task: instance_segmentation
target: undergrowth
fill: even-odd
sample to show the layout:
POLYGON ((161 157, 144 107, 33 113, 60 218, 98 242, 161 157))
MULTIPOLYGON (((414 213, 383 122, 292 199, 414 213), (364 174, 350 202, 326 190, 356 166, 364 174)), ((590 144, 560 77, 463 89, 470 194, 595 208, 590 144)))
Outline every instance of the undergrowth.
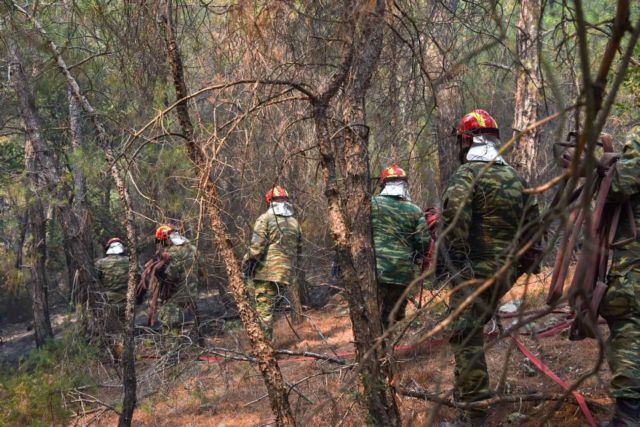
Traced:
POLYGON ((21 360, 18 368, 0 364, 0 426, 37 426, 66 425, 73 414, 74 403, 68 399, 67 392, 81 386, 90 387, 94 384, 89 367, 94 365, 97 355, 84 340, 75 334, 69 333, 61 339, 49 341, 41 348, 31 353, 21 360))

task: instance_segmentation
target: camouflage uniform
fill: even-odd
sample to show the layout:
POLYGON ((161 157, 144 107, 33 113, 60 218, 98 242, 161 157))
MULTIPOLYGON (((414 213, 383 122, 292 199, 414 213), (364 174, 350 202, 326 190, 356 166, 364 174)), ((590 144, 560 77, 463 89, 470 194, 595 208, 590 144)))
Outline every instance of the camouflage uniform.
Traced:
POLYGON ((272 333, 274 306, 285 296, 286 286, 295 283, 297 270, 301 252, 302 235, 300 227, 296 219, 292 216, 284 216, 278 215, 270 208, 257 219, 254 225, 249 250, 244 259, 244 263, 253 260, 257 263, 254 271, 253 280, 255 291, 256 308, 268 336, 271 337, 272 333))
MULTIPOLYGON (((379 288, 382 320, 385 328, 389 325, 389 315, 402 296, 407 286, 419 275, 422 258, 426 255, 430 242, 430 237, 423 212, 419 207, 412 203, 399 197, 381 195, 373 198, 372 203, 372 225, 376 262, 377 281, 379 288)), ((406 298, 400 304, 394 322, 403 318, 407 302, 406 298)))
POLYGON ((106 329, 108 333, 115 333, 119 332, 123 329, 128 279, 129 257, 125 255, 108 255, 105 257, 97 260, 95 264, 99 279, 104 289, 104 298, 106 306, 106 329))
MULTIPOLYGON (((616 398, 632 399, 636 400, 640 399, 640 233, 633 242, 613 251, 613 261, 608 281, 608 290, 600 306, 600 314, 607 320, 610 331, 608 355, 612 376, 611 383, 612 395, 616 398)), ((621 202, 628 201, 631 205, 636 226, 640 231, 640 127, 637 127, 627 136, 622 157, 617 163, 615 175, 609 195, 610 202, 621 202)), ((631 230, 628 216, 622 213, 615 241, 629 238, 631 230)))
MULTIPOLYGON (((170 245, 164 251, 170 255, 171 259, 159 277, 163 285, 170 285, 175 291, 167 301, 162 301, 162 304, 158 310, 158 318, 165 325, 171 328, 176 328, 183 324, 185 317, 185 312, 190 311, 192 316, 197 317, 196 302, 198 280, 197 279, 196 248, 188 242, 181 245, 170 245)), ((199 319, 195 318, 196 324, 199 319)))
MULTIPOLYGON (((523 235, 536 229, 539 219, 539 211, 535 198, 524 193, 527 184, 510 165, 495 162, 483 172, 489 163, 482 161, 473 161, 461 165, 452 178, 444 194, 442 217, 442 230, 452 227, 444 235, 444 261, 448 276, 454 285, 470 279, 476 279, 478 283, 462 288, 451 296, 451 310, 456 307, 486 279, 494 276, 517 250, 519 241, 525 240, 523 235)), ((470 304, 452 324, 450 343, 454 351, 456 364, 455 373, 454 399, 465 402, 479 400, 490 394, 489 380, 484 352, 483 328, 495 311, 499 300, 511 287, 515 281, 517 267, 513 266, 497 278, 497 282, 470 304)))

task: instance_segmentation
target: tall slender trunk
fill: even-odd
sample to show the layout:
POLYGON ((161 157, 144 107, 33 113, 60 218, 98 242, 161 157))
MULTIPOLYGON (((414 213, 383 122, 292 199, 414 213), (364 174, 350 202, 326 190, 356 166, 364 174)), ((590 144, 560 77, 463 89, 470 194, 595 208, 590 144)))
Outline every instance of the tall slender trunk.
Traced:
POLYGON ((400 425, 400 415, 395 398, 395 391, 389 381, 392 375, 391 367, 386 362, 384 344, 372 351, 382 333, 378 300, 378 291, 371 225, 371 199, 369 161, 369 132, 365 109, 365 98, 373 74, 377 67, 383 45, 385 1, 377 0, 374 10, 370 3, 360 11, 363 15, 356 27, 356 55, 346 82, 343 106, 343 121, 349 126, 344 135, 344 146, 346 162, 346 187, 349 192, 346 198, 345 208, 349 222, 351 256, 358 281, 349 283, 346 287, 359 362, 362 367, 369 415, 383 425, 400 425))
POLYGON ((20 110, 27 129, 28 141, 25 151, 30 182, 37 198, 42 194, 49 194, 55 201, 55 213, 59 217, 62 230, 65 250, 69 255, 68 260, 71 268, 69 272, 70 280, 78 284, 75 294, 76 302, 86 307, 88 317, 83 318, 87 329, 93 333, 97 332, 98 325, 94 317, 94 296, 98 286, 93 263, 91 235, 87 231, 88 211, 84 211, 84 216, 80 217, 68 200, 73 197, 73 190, 63 178, 63 171, 44 136, 42 122, 30 86, 30 82, 23 68, 17 43, 12 38, 9 42, 13 65, 12 69, 13 73, 12 77, 15 90, 20 102, 20 110))
POLYGON ((27 11, 13 2, 14 7, 31 21, 36 29, 46 42, 49 49, 55 57, 59 69, 67 81, 68 87, 75 98, 88 115, 88 117, 96 132, 98 141, 105 151, 105 158, 110 167, 110 171, 120 197, 125 215, 125 222, 127 233, 127 243, 129 255, 128 282, 125 316, 126 320, 125 339, 125 346, 123 358, 123 382, 124 390, 123 409, 120 415, 118 423, 119 427, 130 426, 132 420, 137 398, 136 389, 134 334, 134 314, 137 268, 137 239, 131 201, 124 176, 110 145, 110 140, 104 127, 100 121, 97 112, 82 93, 78 84, 62 56, 58 47, 49 37, 47 33, 38 21, 27 11))
MULTIPOLYGON (((530 126, 538 120, 538 111, 540 95, 539 38, 540 0, 522 0, 520 4, 520 15, 517 27, 517 53, 520 64, 516 71, 515 103, 513 124, 514 134, 530 126)), ((536 180, 537 162, 537 151, 539 140, 539 133, 537 128, 518 138, 509 158, 511 163, 520 173, 526 179, 530 182, 536 180)))
POLYGON ((31 244, 31 251, 33 255, 32 279, 29 287, 32 303, 32 307, 36 345, 38 347, 42 346, 48 338, 54 337, 50 320, 48 298, 48 288, 46 266, 46 230, 47 222, 42 199, 37 196, 30 200, 29 217, 29 227, 32 239, 31 244))
POLYGON ((435 104, 435 114, 433 118, 433 130, 438 151, 438 158, 439 178, 438 187, 441 191, 445 188, 450 177, 459 164, 458 155, 458 148, 451 134, 452 126, 463 113, 463 99, 460 80, 457 73, 452 73, 452 61, 449 52, 453 50, 457 39, 449 22, 452 18, 451 11, 455 11, 459 0, 447 0, 443 2, 435 2, 431 20, 439 26, 433 28, 423 63, 423 68, 427 73, 429 78, 433 83, 432 91, 435 104))
MULTIPOLYGON (((249 296, 245 287, 238 261, 233 250, 231 239, 221 213, 220 201, 215 184, 208 175, 208 170, 203 153, 194 138, 194 130, 186 101, 176 105, 178 120, 186 138, 189 157, 198 170, 200 185, 204 192, 204 203, 211 225, 217 249, 222 257, 229 280, 229 287, 236 303, 242 321, 254 352, 266 386, 272 410, 276 418, 276 426, 292 426, 296 424, 289 404, 287 390, 272 347, 260 325, 257 315, 249 302, 249 296)), ((167 0, 165 4, 164 18, 165 24, 165 39, 167 51, 167 59, 171 68, 177 98, 181 99, 188 95, 185 81, 182 61, 175 35, 172 2, 167 0)))
POLYGON ((362 2, 352 8, 346 3, 347 9, 355 15, 348 17, 352 20, 353 44, 344 64, 345 80, 345 91, 342 114, 344 122, 348 124, 344 132, 345 186, 347 194, 341 194, 337 178, 336 156, 331 139, 327 116, 328 102, 341 83, 337 77, 333 84, 333 91, 330 89, 314 101, 313 111, 316 135, 321 156, 321 165, 329 211, 329 222, 349 306, 358 363, 366 408, 371 421, 380 425, 399 425, 401 421, 393 387, 389 383, 391 368, 386 361, 384 343, 378 344, 378 338, 383 334, 378 304, 378 291, 375 276, 375 262, 372 245, 371 218, 371 202, 368 143, 368 130, 365 112, 365 96, 379 59, 383 41, 385 2, 380 0, 373 3, 362 2))
POLYGON ((18 214, 19 231, 19 237, 16 243, 15 248, 15 254, 16 258, 15 263, 15 268, 19 269, 23 268, 23 249, 25 242, 29 225, 29 208, 28 205, 22 215, 18 214))
POLYGON ((27 132, 27 139, 25 143, 25 163, 28 179, 27 201, 29 205, 28 214, 28 229, 32 238, 30 247, 32 255, 32 278, 30 287, 36 344, 39 348, 48 337, 53 337, 49 314, 46 263, 47 221, 41 196, 45 185, 43 181, 44 169, 49 166, 48 147, 42 147, 42 137, 39 119, 27 76, 22 67, 22 62, 18 46, 14 39, 9 37, 7 40, 10 58, 11 80, 20 104, 20 110, 27 132))

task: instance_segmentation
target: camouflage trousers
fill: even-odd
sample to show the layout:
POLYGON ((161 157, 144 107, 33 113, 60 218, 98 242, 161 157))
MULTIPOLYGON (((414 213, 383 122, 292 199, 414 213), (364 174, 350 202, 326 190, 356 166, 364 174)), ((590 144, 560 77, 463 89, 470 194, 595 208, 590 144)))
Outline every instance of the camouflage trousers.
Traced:
POLYGON ((600 306, 600 313, 607 321, 610 330, 610 334, 607 349, 607 353, 611 374, 611 394, 616 398, 623 398, 640 399, 640 271, 634 269, 623 276, 610 276, 608 290, 600 306))
MULTIPOLYGON (((455 400, 462 402, 469 402, 483 399, 491 394, 487 365, 484 350, 484 325, 491 319, 497 308, 500 298, 511 288, 513 281, 500 281, 488 289, 463 310, 459 317, 455 319, 450 328, 451 336, 449 341, 455 356, 455 381, 453 395, 455 400)), ((475 285, 457 292, 451 296, 450 311, 455 310, 475 289, 475 285)))
POLYGON ((264 330, 268 338, 271 339, 273 334, 273 325, 274 321, 273 314, 277 305, 286 299, 286 285, 277 282, 257 280, 253 281, 255 289, 255 306, 264 330))
POLYGON ((404 319, 406 308, 408 301, 406 297, 401 300, 403 294, 407 286, 388 283, 382 283, 378 282, 378 287, 380 307, 380 312, 383 328, 387 329, 391 324, 404 319), (397 303, 400 303, 394 317, 390 323, 390 316, 397 303))
POLYGON ((181 286, 167 301, 162 301, 158 310, 158 318, 165 328, 179 330, 186 321, 194 320, 194 327, 197 328, 198 324, 198 315, 196 306, 197 288, 197 283, 191 283, 181 286))

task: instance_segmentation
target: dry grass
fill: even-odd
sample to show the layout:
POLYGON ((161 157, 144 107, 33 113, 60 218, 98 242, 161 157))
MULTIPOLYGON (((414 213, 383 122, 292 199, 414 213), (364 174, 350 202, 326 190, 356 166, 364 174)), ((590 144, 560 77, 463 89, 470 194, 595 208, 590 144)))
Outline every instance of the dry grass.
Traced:
MULTIPOLYGON (((135 416, 134 424, 146 426, 252 426, 269 424, 273 422, 267 398, 262 398, 266 393, 259 371, 248 362, 226 361, 214 363, 191 361, 192 369, 187 371, 170 387, 142 402, 135 416)), ((282 358, 280 363, 284 377, 291 384, 303 380, 290 395, 292 407, 299 422, 304 425, 362 425, 358 387, 350 370, 326 362, 296 358, 282 358)), ((293 350, 306 350, 333 355, 353 351, 351 330, 346 305, 340 296, 335 296, 327 307, 306 313, 308 317, 302 325, 297 326, 295 335, 285 318, 280 318, 275 327, 275 347, 293 350)), ((432 347, 423 345, 415 349, 397 354, 395 383, 403 387, 420 387, 432 392, 445 393, 452 389, 454 359, 447 345, 432 347)), ((562 392, 559 386, 537 371, 532 372, 523 355, 514 348, 511 339, 491 343, 487 356, 493 387, 507 368, 504 392, 511 394, 523 394, 539 391, 558 394, 562 392)), ((523 338, 528 347, 562 378, 569 382, 574 381, 592 367, 597 357, 597 347, 592 340, 571 343, 563 334, 541 340, 528 337, 523 338)), ((516 421, 522 425, 538 425, 543 416, 551 411, 555 402, 528 402, 519 404, 507 403, 494 407, 488 425, 505 425, 510 414, 519 413, 529 415, 526 420, 516 421)), ((459 414, 458 410, 402 396, 399 400, 406 425, 425 425, 436 408, 436 421, 453 419, 459 414)), ((539 280, 516 285, 505 299, 514 298, 531 300, 531 306, 541 305, 547 292, 542 275, 539 280)), ((611 404, 607 396, 608 371, 605 365, 599 374, 587 380, 580 388, 584 395, 605 405, 611 404)), ((550 416, 547 426, 580 426, 585 422, 576 405, 565 403, 550 416)), ((248 350, 245 334, 239 329, 209 340, 209 345, 248 350)), ((105 426, 114 423, 115 417, 103 420, 105 426)), ((606 418, 606 413, 595 413, 597 419, 606 418)), ((404 343, 412 337, 409 333, 404 343)))

